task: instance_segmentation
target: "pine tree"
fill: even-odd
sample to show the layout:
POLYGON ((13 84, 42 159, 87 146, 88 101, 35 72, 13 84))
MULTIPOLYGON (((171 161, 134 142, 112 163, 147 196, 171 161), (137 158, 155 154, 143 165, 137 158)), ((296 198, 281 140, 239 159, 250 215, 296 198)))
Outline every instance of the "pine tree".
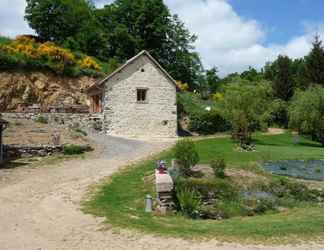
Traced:
POLYGON ((320 39, 319 35, 316 35, 314 39, 313 46, 313 47, 310 53, 306 58, 306 74, 308 81, 312 84, 319 84, 324 86, 324 50, 322 45, 322 41, 320 39))
POLYGON ((294 81, 292 71, 292 62, 290 58, 286 56, 282 56, 280 55, 277 60, 276 62, 277 70, 275 78, 273 82, 273 86, 274 94, 276 97, 285 101, 289 101, 292 96, 293 96, 294 92, 294 81))

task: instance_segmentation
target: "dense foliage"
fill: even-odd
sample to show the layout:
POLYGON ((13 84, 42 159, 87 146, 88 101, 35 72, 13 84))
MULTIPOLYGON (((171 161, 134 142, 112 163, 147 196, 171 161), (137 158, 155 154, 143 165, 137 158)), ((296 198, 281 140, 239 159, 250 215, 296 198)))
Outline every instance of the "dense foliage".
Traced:
POLYGON ((314 141, 315 140, 319 142, 324 146, 324 87, 314 87, 304 91, 300 91, 296 93, 289 109, 289 126, 294 129, 297 129, 300 133, 310 135, 314 141))
POLYGON ((180 167, 180 170, 183 176, 190 176, 191 172, 191 168, 196 165, 199 161, 200 160, 193 141, 188 139, 183 139, 185 140, 178 141, 175 147, 175 156, 178 163, 180 167))
POLYGON ((28 0, 26 10, 25 18, 41 39, 54 42, 74 50, 78 50, 104 61, 111 61, 112 64, 124 62, 142 50, 148 50, 168 71, 174 78, 188 84, 191 90, 196 89, 200 84, 201 75, 204 71, 198 54, 194 50, 193 44, 197 38, 187 30, 184 24, 176 15, 172 16, 169 10, 162 0, 117 0, 101 9, 97 9, 88 0, 28 0))
POLYGON ((262 128, 267 127, 267 123, 270 117, 269 107, 271 103, 271 94, 272 94, 270 85, 266 82, 254 83, 237 78, 234 82, 226 87, 224 95, 224 117, 231 123, 232 129, 232 134, 233 138, 239 141, 241 146, 245 144, 250 144, 252 132, 262 128))
POLYGON ((13 40, 0 44, 0 69, 10 69, 19 67, 33 69, 45 69, 50 70, 58 74, 71 75, 69 76, 88 75, 100 75, 102 69, 99 63, 95 59, 80 53, 74 53, 68 49, 60 47, 51 42, 46 42, 42 43, 35 40, 35 38, 27 36, 20 36, 13 40))

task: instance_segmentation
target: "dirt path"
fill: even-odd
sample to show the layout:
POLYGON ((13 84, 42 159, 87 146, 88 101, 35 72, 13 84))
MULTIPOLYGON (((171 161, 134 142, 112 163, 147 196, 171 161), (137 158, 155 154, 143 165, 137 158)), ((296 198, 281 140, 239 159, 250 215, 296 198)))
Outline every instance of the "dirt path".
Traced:
POLYGON ((261 246, 241 246, 237 244, 222 244, 216 241, 204 242, 191 242, 178 239, 162 239, 158 237, 147 236, 131 233, 117 233, 114 229, 102 231, 102 220, 89 215, 83 214, 80 210, 80 202, 88 187, 106 176, 110 175, 120 167, 128 163, 129 159, 135 160, 157 152, 169 146, 172 142, 141 142, 112 138, 108 140, 101 139, 104 145, 103 155, 85 160, 75 160, 59 164, 55 166, 44 166, 36 168, 18 168, 11 170, 0 170, 0 250, 18 250, 22 249, 33 250, 76 249, 81 250, 96 249, 100 250, 107 249, 131 249, 135 250, 140 249, 218 249, 222 250, 249 249, 324 249, 324 246, 314 245, 269 247, 261 246))

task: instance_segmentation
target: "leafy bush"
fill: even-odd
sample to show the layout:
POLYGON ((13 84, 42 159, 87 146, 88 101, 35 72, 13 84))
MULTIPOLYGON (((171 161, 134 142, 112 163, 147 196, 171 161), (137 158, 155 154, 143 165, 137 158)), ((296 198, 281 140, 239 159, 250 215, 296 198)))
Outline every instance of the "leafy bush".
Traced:
POLYGON ((181 178, 176 181, 176 186, 177 188, 194 190, 199 194, 202 199, 207 201, 211 199, 226 200, 230 201, 231 200, 235 200, 237 199, 239 195, 237 190, 229 181, 221 179, 210 180, 206 179, 197 179, 191 178, 183 179, 185 178, 181 178))
POLYGON ((197 193, 191 189, 183 188, 185 189, 179 188, 181 189, 177 189, 177 193, 176 193, 180 208, 183 214, 191 218, 197 218, 199 214, 199 210, 201 206, 201 201, 197 193))
POLYGON ((295 182, 290 181, 284 178, 280 178, 271 182, 269 185, 264 188, 265 189, 273 194, 277 197, 282 198, 291 198, 297 201, 304 201, 313 202, 318 201, 318 200, 322 195, 320 191, 316 190, 312 190, 310 189, 305 185, 301 183, 295 182))
POLYGON ((40 115, 36 117, 35 122, 41 123, 44 124, 48 124, 48 118, 40 115))
POLYGON ((181 81, 177 81, 176 83, 178 88, 182 91, 186 91, 190 88, 189 87, 187 83, 182 83, 181 81))
POLYGON ((183 175, 185 176, 189 176, 191 171, 191 168, 196 165, 199 161, 199 156, 197 152, 193 141, 189 139, 183 139, 185 140, 178 141, 175 147, 175 156, 180 166, 180 170, 183 175))
POLYGON ((231 218, 237 216, 246 216, 248 212, 246 207, 245 207, 238 201, 218 201, 215 206, 218 210, 219 211, 223 213, 224 218, 231 218))
POLYGON ((225 178, 225 174, 226 164, 224 159, 219 159, 221 160, 215 160, 211 162, 211 168, 213 169, 215 177, 220 178, 225 178))
POLYGON ((200 214, 201 218, 206 219, 216 219, 218 220, 227 219, 238 216, 245 216, 249 214, 249 212, 247 208, 243 206, 240 202, 236 201, 216 201, 216 203, 211 205, 201 207, 200 214))
POLYGON ((272 126, 278 126, 286 128, 288 127, 288 106, 287 102, 277 99, 278 100, 274 100, 270 108, 270 121, 269 121, 272 126))
POLYGON ((195 112, 189 115, 190 120, 189 127, 190 131, 197 132, 201 134, 211 134, 219 132, 224 132, 229 130, 230 126, 228 122, 224 119, 220 112, 216 110, 206 111, 205 110, 200 112, 195 112))
POLYGON ((64 145, 63 151, 64 155, 77 155, 82 154, 86 151, 84 147, 78 145, 74 145, 73 144, 69 145, 64 145))
POLYGON ((275 211, 276 209, 276 205, 274 200, 270 199, 261 199, 257 201, 257 204, 253 211, 257 214, 263 214, 267 212, 268 211, 275 211))
POLYGON ((291 104, 289 108, 289 126, 290 128, 298 130, 298 132, 303 134, 310 135, 312 139, 318 141, 324 146, 324 87, 314 87, 304 91, 297 91, 292 100, 291 104))
POLYGON ((272 89, 269 82, 250 82, 237 77, 233 82, 227 85, 225 89, 224 100, 224 117, 231 123, 232 129, 232 134, 233 138, 239 141, 240 145, 251 145, 252 133, 257 129, 266 127, 267 123, 270 118, 270 114, 269 110, 272 101, 271 94, 272 89))

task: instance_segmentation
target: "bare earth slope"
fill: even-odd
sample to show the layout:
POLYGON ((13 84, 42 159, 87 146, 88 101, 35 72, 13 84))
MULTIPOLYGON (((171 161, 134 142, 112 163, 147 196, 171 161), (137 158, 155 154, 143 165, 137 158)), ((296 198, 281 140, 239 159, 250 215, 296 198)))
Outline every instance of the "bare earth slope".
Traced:
POLYGON ((11 110, 16 110, 18 103, 36 103, 41 104, 44 106, 56 105, 64 103, 68 105, 79 104, 86 104, 86 95, 82 91, 95 82, 95 79, 86 76, 77 78, 58 76, 49 72, 44 73, 42 72, 0 72, 0 111, 11 110))
POLYGON ((44 166, 36 168, 18 168, 11 170, 0 169, 0 250, 15 250, 25 249, 29 250, 42 249, 50 250, 55 249, 94 249, 98 250, 105 249, 200 249, 281 249, 324 249, 324 245, 308 244, 301 246, 279 246, 275 247, 263 246, 243 246, 236 244, 222 244, 216 241, 202 242, 191 242, 178 239, 163 239, 158 237, 148 236, 132 233, 116 233, 114 229, 108 230, 100 230, 103 226, 101 219, 88 215, 83 214, 80 210, 80 202, 88 187, 106 176, 110 175, 120 167, 128 163, 130 159, 134 160, 149 156, 171 145, 171 142, 140 142, 108 137, 100 137, 101 141, 105 146, 100 155, 95 155, 85 160, 76 160, 65 162, 55 166, 44 166), (3 178, 9 174, 10 178, 3 178))

